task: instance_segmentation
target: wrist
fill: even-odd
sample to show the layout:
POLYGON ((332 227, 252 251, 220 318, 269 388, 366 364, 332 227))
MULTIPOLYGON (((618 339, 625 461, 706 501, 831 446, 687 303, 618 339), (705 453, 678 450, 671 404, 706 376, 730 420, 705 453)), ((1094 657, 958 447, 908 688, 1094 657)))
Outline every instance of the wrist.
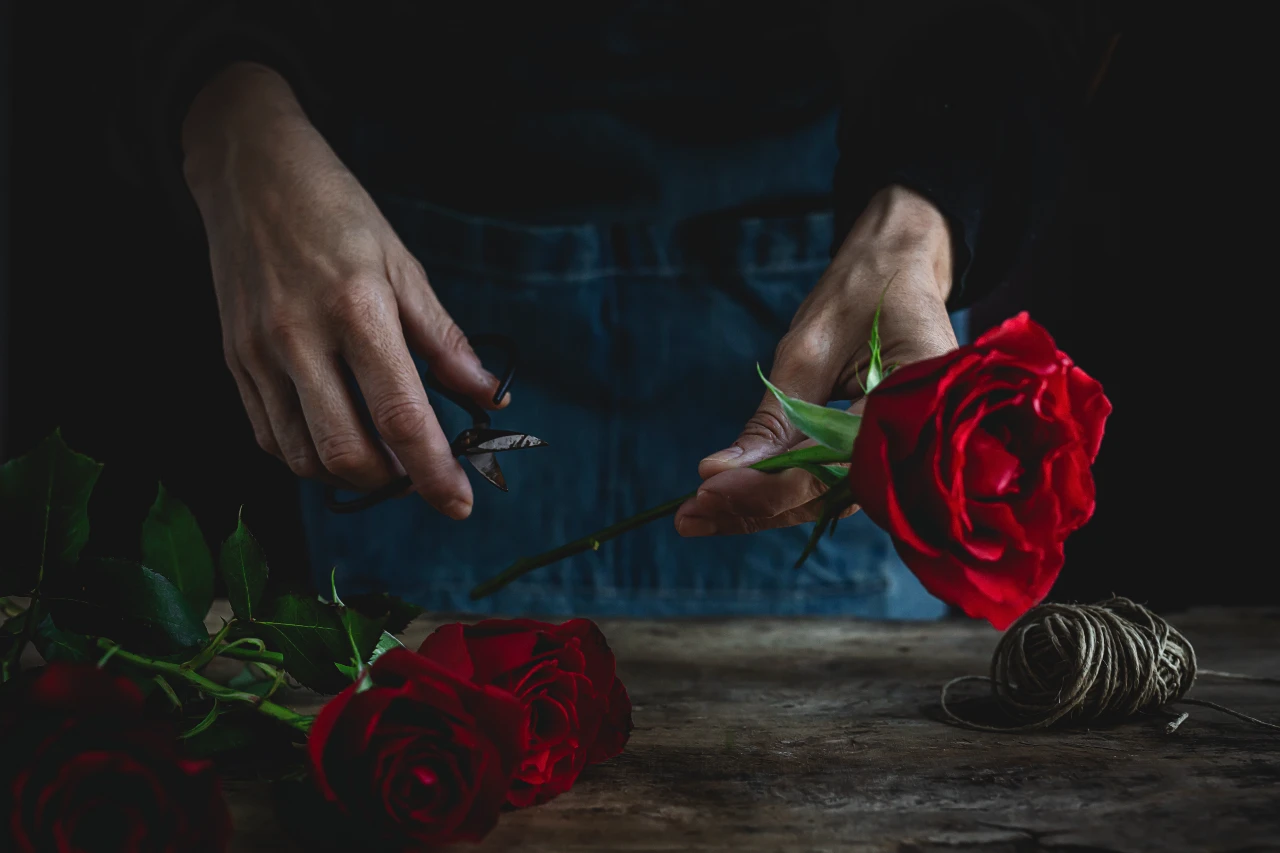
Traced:
POLYGON ((923 271, 937 289, 944 303, 950 294, 954 259, 951 231, 946 219, 936 206, 921 194, 900 185, 891 185, 874 194, 854 224, 837 254, 853 260, 871 257, 890 259, 895 266, 906 264, 923 271))
POLYGON ((184 119, 181 130, 184 176, 190 189, 196 192, 222 176, 237 153, 244 149, 270 148, 303 129, 310 129, 310 123, 287 81, 272 69, 255 63, 239 62, 227 67, 213 78, 194 98, 184 119))

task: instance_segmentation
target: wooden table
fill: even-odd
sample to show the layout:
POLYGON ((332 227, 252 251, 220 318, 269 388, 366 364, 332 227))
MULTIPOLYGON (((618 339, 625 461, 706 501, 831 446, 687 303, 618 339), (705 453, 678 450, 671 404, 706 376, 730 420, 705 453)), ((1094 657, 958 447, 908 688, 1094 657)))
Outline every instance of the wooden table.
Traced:
MULTIPOLYGON (((1153 718, 1103 730, 1005 735, 968 731, 939 721, 939 686, 956 674, 985 673, 998 633, 968 621, 922 624, 824 620, 741 619, 714 621, 602 621, 633 699, 636 730, 624 755, 587 771, 571 792, 544 806, 507 815, 477 850, 559 853, 623 851, 841 851, 919 853, 1010 851, 1217 851, 1280 851, 1280 734, 1198 707, 1174 735, 1163 734, 1165 719, 1153 718)), ((1203 668, 1280 677, 1280 611, 1204 611, 1170 617, 1195 645, 1203 668)), ((236 851, 289 850, 256 782, 227 784, 238 828, 236 851)), ((1191 693, 1265 719, 1280 720, 1280 687, 1204 679, 1191 693)), ((409 629, 407 642, 419 641, 435 623, 424 619, 409 629)), ((293 704, 313 710, 321 700, 299 692, 293 704)))

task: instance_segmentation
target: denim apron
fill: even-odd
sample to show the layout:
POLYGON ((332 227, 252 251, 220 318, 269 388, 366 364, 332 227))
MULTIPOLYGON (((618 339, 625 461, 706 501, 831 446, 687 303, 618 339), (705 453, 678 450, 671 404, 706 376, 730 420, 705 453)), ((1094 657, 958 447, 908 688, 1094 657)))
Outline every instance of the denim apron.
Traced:
MULTIPOLYGON (((699 460, 734 441, 766 391, 755 371, 757 362, 768 372, 775 347, 801 302, 829 263, 834 218, 827 209, 770 218, 702 218, 670 224, 524 225, 445 210, 420 198, 386 194, 375 198, 406 246, 421 261, 440 300, 465 332, 508 334, 522 350, 510 408, 493 414, 494 427, 524 430, 549 442, 550 447, 500 457, 510 491, 504 494, 473 474, 474 508, 468 521, 447 520, 414 495, 349 516, 329 513, 319 485, 304 485, 303 510, 316 585, 325 590, 335 567, 340 593, 390 592, 434 611, 562 616, 840 615, 897 619, 934 619, 945 612, 898 559, 887 536, 860 513, 841 521, 801 568, 792 568, 812 529, 812 524, 742 536, 682 539, 668 517, 527 575, 491 597, 472 603, 468 590, 521 556, 535 555, 695 489, 699 460)), ((465 413, 430 394, 447 438, 470 425, 465 413)), ((502 355, 479 351, 492 371, 500 368, 502 355)))

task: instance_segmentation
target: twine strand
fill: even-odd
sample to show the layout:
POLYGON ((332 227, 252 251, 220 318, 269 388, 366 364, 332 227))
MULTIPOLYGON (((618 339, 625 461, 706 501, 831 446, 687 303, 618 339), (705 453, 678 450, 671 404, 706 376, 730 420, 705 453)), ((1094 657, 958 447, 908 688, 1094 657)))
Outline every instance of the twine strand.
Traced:
POLYGON ((1280 685, 1280 678, 1251 676, 1212 670, 1198 670, 1195 652, 1189 641, 1163 618, 1127 598, 1115 597, 1093 605, 1046 603, 1030 610, 1009 628, 996 645, 989 676, 965 675, 945 683, 940 696, 943 713, 953 722, 971 729, 1006 733, 1044 729, 1056 724, 1122 720, 1159 711, 1176 718, 1165 727, 1172 734, 1190 715, 1166 710, 1168 705, 1185 704, 1204 706, 1266 728, 1280 730, 1280 726, 1206 700, 1185 698, 1198 675, 1280 685), (948 704, 949 691, 958 684, 971 681, 988 682, 998 706, 1016 723, 1006 726, 984 724, 957 715, 948 704))

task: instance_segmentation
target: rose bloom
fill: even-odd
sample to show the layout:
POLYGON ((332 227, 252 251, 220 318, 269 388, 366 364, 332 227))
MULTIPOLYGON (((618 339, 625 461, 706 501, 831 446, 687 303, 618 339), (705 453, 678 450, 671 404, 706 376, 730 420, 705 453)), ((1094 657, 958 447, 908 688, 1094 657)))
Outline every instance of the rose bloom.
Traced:
POLYGON ((953 353, 900 367, 869 393, 852 457, 851 484, 854 498, 873 521, 890 533, 900 556, 931 593, 1002 630, 1046 596, 1063 566, 1065 538, 1090 518, 1096 505, 1092 469, 1111 407, 1099 384, 1058 350, 1048 333, 1022 313, 953 353))
POLYGON ((543 803, 570 789, 586 765, 609 759, 622 751, 632 728, 630 698, 615 672, 615 658, 601 630, 589 619, 573 619, 559 625, 524 619, 483 621, 474 625, 451 624, 440 627, 425 640, 418 653, 477 683, 497 686, 515 695, 524 705, 530 740, 507 799, 511 806, 522 807, 543 803))
POLYGON ((395 848, 479 840, 494 827, 525 746, 525 715, 519 700, 497 687, 475 685, 407 649, 392 649, 379 656, 369 671, 369 684, 353 684, 323 707, 312 727, 307 742, 320 792, 381 843, 395 848))
POLYGON ((57 662, 6 685, 0 728, 0 781, 0 806, 9 819, 6 831, 13 849, 25 853, 187 853, 224 851, 228 844, 232 824, 210 763, 182 759, 175 730, 143 714, 144 696, 133 682, 90 665, 57 662))

